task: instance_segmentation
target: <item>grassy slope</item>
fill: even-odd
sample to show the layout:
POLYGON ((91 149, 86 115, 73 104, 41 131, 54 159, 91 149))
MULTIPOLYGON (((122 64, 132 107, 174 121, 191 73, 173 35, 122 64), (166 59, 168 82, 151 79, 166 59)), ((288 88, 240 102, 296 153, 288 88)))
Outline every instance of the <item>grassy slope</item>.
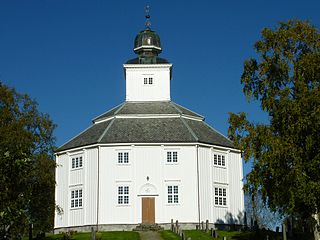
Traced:
MULTIPOLYGON (((135 232, 113 231, 115 232, 102 232, 102 240, 140 240, 140 238, 139 233, 135 232)), ((71 240, 90 240, 91 236, 91 233, 77 233, 73 235, 72 236, 71 240)), ((56 240, 61 239, 62 235, 60 234, 56 234, 58 235, 53 235, 46 238, 46 239, 51 240, 56 240)))
MULTIPOLYGON (((231 232, 227 231, 218 231, 218 233, 219 237, 216 239, 223 239, 221 238, 225 236, 229 239, 248 240, 253 240, 255 239, 253 233, 245 232, 239 232, 235 231, 231 232)), ((191 237, 192 239, 193 240, 211 240, 214 238, 211 238, 210 233, 206 233, 201 231, 193 230, 188 230, 184 231, 187 237, 191 237)))
POLYGON ((167 230, 163 231, 160 232, 161 237, 165 240, 180 240, 181 238, 171 231, 167 230))

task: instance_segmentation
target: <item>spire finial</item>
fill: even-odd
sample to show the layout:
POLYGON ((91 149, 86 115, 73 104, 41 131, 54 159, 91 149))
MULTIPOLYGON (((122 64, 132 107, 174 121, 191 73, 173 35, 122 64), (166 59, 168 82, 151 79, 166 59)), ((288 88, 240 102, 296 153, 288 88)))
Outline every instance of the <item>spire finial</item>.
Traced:
POLYGON ((150 29, 151 25, 149 11, 150 13, 150 7, 151 6, 147 5, 145 7, 145 16, 146 20, 145 25, 147 29, 150 29))

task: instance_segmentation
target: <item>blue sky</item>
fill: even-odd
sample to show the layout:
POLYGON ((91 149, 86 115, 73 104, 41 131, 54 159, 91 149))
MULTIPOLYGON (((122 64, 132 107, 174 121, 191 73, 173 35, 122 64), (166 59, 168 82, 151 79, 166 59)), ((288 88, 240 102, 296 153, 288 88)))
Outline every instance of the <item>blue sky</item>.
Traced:
MULTIPOLYGON (((173 63, 173 77, 171 83, 171 94, 172 100, 206 117, 206 121, 226 136, 228 127, 228 112, 247 112, 250 119, 260 122, 267 122, 267 115, 260 111, 258 103, 248 103, 243 95, 240 80, 244 60, 255 55, 252 47, 255 41, 259 39, 262 28, 275 26, 280 21, 286 21, 293 18, 311 21, 315 26, 320 27, 320 1, 270 1, 215 1, 211 0, 187 1, 171 1, 167 0, 157 1, 127 1, 37 0, 21 1, 11 0, 0 0, 0 80, 6 84, 15 88, 20 92, 28 94, 38 102, 40 110, 49 114, 58 127, 55 131, 58 146, 62 144, 89 126, 94 117, 123 102, 125 97, 125 84, 122 66, 128 59, 135 57, 133 50, 133 42, 137 33, 144 28, 144 7, 147 2, 150 6, 152 29, 160 34, 163 52, 161 56, 173 63)), ((245 173, 251 168, 246 164, 245 173)))

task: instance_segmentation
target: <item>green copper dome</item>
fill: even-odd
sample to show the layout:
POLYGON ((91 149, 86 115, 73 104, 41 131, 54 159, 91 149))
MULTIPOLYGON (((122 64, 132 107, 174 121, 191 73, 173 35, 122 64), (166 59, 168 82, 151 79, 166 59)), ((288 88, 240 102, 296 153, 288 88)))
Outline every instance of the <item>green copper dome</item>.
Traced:
POLYGON ((148 28, 138 33, 138 34, 135 39, 134 44, 134 52, 139 55, 151 55, 156 56, 160 53, 162 49, 161 48, 160 39, 159 35, 155 32, 148 28))

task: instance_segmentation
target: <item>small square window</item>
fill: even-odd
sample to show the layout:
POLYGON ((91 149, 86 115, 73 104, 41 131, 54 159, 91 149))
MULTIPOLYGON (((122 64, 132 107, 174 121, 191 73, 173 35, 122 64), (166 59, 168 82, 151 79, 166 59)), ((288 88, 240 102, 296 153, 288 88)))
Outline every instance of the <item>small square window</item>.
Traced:
POLYGON ((118 163, 121 164, 128 164, 129 162, 129 152, 118 152, 118 163))
POLYGON ((78 156, 76 157, 72 157, 71 160, 71 168, 74 169, 81 168, 83 165, 83 158, 82 156, 78 156))
POLYGON ((216 166, 225 166, 226 164, 225 157, 224 155, 214 154, 213 160, 213 164, 216 166))
POLYGON ((168 151, 167 154, 167 163, 177 163, 178 161, 178 152, 176 151, 168 151))

